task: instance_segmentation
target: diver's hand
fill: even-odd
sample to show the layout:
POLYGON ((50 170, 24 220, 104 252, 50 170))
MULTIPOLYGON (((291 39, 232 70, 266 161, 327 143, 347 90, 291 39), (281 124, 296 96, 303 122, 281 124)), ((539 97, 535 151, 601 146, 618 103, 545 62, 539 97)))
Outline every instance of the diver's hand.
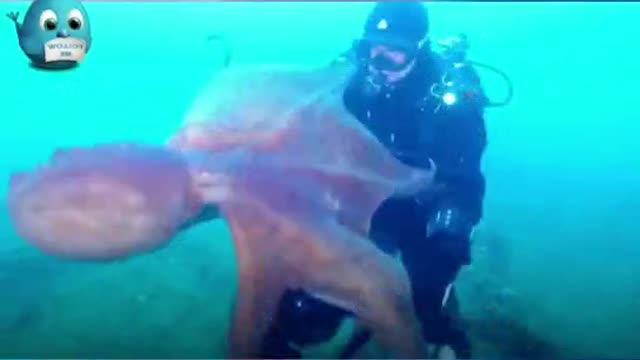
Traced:
POLYGON ((457 359, 457 355, 451 346, 446 345, 442 345, 428 344, 428 350, 429 358, 435 359, 446 360, 453 360, 457 359))
POLYGON ((452 360, 457 359, 457 357, 455 351, 450 347, 451 346, 445 345, 440 348, 440 349, 437 355, 438 355, 437 358, 443 360, 452 360))
POLYGON ((18 22, 19 12, 10 12, 5 15, 15 23, 17 24, 18 22))

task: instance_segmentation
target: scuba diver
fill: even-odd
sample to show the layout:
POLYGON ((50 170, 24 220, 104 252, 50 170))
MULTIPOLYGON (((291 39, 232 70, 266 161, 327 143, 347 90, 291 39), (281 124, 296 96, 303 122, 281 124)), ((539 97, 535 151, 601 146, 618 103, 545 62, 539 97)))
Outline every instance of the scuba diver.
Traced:
MULTIPOLYGON (((378 2, 366 19, 363 36, 355 42, 348 55, 358 66, 344 93, 344 103, 348 110, 402 162, 415 167, 429 167, 431 159, 438 169, 436 181, 443 187, 438 193, 388 199, 378 208, 372 219, 370 237, 384 251, 400 255, 411 281, 415 308, 421 324, 425 341, 433 352, 430 357, 471 358, 471 348, 469 340, 457 321, 457 302, 453 284, 461 268, 471 263, 471 233, 482 217, 485 188, 485 178, 481 170, 481 161, 487 143, 484 116, 484 108, 505 105, 509 99, 501 103, 492 103, 485 95, 473 65, 493 70, 507 79, 511 97, 511 85, 505 74, 494 68, 465 59, 469 43, 463 34, 437 43, 443 50, 439 53, 433 50, 429 38, 429 21, 426 7, 418 2, 378 2)), ((343 320, 351 315, 341 309, 321 301, 302 291, 290 290, 281 300, 278 313, 263 342, 261 357, 266 358, 301 358, 300 347, 332 340, 343 320)), ((356 332, 342 354, 343 359, 352 355, 371 338, 366 328, 356 332)))

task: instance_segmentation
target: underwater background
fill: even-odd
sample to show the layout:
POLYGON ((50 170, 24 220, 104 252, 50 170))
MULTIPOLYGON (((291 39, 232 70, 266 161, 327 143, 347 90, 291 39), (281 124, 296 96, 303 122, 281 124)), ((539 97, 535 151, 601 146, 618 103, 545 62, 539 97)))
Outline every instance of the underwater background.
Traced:
MULTIPOLYGON (((476 357, 561 357, 640 358, 640 239, 637 232, 640 209, 640 115, 637 98, 640 75, 636 42, 640 3, 428 3, 433 39, 465 32, 471 41, 470 58, 494 65, 508 73, 515 85, 515 97, 507 107, 486 111, 489 145, 483 162, 488 184, 484 219, 474 235, 474 262, 459 278, 462 311, 475 343, 476 357)), ((162 143, 178 128, 196 95, 222 64, 220 45, 206 40, 208 35, 222 33, 231 40, 234 63, 291 63, 322 64, 330 61, 357 37, 371 3, 85 3, 93 30, 93 46, 84 63, 73 71, 51 72, 32 69, 19 48, 14 26, 3 14, 13 11, 27 12, 28 2, 0 3, 0 92, 1 116, 0 188, 6 193, 9 175, 46 159, 56 147, 125 139, 162 143)), ((187 358, 224 356, 224 342, 236 280, 234 251, 226 225, 221 220, 205 224, 180 235, 169 247, 153 254, 114 264, 84 264, 56 261, 28 246, 14 234, 3 203, 0 218, 0 357, 108 357, 187 358)), ((484 85, 489 95, 498 99, 506 92, 501 78, 482 71, 484 85)), ((330 345, 310 350, 316 356, 335 356, 330 345)))

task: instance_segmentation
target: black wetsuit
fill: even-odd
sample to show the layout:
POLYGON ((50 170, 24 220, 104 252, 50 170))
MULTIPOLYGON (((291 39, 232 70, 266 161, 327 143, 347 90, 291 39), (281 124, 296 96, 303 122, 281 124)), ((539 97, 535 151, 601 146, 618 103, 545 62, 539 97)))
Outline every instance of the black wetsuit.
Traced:
MULTIPOLYGON (((440 80, 443 70, 439 57, 431 52, 426 52, 419 57, 416 67, 394 90, 371 97, 364 95, 361 86, 364 82, 361 74, 356 74, 345 92, 345 106, 402 161, 413 166, 428 166, 430 157, 437 166, 437 181, 445 187, 434 199, 389 199, 374 214, 370 236, 386 251, 400 251, 411 280, 417 314, 423 325, 424 337, 429 343, 448 344, 455 349, 459 357, 470 357, 470 347, 464 332, 444 308, 443 300, 448 291, 450 300, 456 300, 450 286, 462 266, 470 263, 470 232, 482 216, 485 181, 480 164, 486 144, 486 135, 482 108, 469 99, 462 98, 454 105, 441 107, 434 113, 441 100, 431 95, 430 86, 440 80)), ((282 300, 279 312, 264 342, 262 357, 268 358, 291 358, 300 356, 288 343, 306 344, 327 341, 334 336, 343 318, 349 314, 342 310, 312 298, 300 291, 289 291, 282 300)))

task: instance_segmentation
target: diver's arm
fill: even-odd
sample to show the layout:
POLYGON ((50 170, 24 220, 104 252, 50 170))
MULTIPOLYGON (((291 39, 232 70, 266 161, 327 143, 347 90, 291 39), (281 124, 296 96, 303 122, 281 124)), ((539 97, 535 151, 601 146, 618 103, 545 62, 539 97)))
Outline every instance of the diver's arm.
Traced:
POLYGON ((485 123, 481 108, 467 104, 461 103, 442 111, 441 115, 448 124, 448 128, 441 141, 442 150, 434 160, 438 169, 436 181, 444 186, 443 191, 436 197, 435 212, 428 227, 428 233, 435 233, 441 231, 466 236, 482 217, 485 191, 485 178, 481 168, 481 161, 487 143, 485 123))

